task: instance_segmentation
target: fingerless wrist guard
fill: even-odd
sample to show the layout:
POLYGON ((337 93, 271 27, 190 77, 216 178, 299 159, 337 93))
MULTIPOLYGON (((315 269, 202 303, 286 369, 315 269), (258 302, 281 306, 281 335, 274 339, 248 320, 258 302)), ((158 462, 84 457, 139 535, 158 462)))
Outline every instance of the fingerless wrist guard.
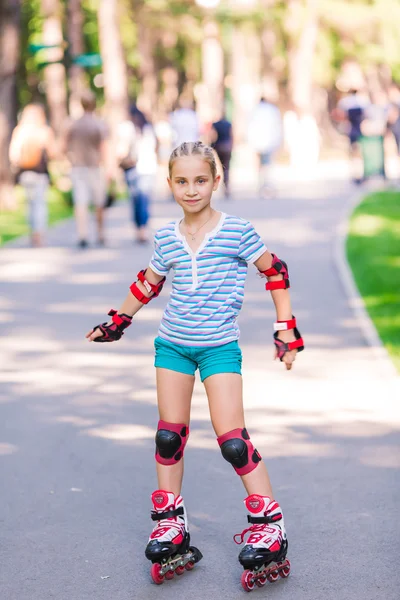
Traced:
POLYGON ((296 320, 293 315, 291 320, 278 321, 274 323, 274 342, 277 352, 277 357, 282 361, 285 354, 287 352, 295 349, 299 352, 304 350, 304 343, 300 333, 296 326, 296 320), (291 342, 285 342, 279 338, 279 331, 290 330, 293 329, 296 340, 291 342))
POLYGON ((276 256, 275 254, 272 254, 272 264, 270 268, 264 271, 259 272, 263 275, 267 277, 279 275, 283 276, 283 280, 272 281, 266 283, 265 288, 267 291, 271 291, 279 289, 286 289, 290 288, 290 284, 287 264, 276 256))
POLYGON ((141 270, 137 275, 138 279, 144 286, 149 293, 153 293, 149 298, 141 291, 137 285, 137 282, 132 283, 130 287, 131 292, 141 303, 146 304, 150 302, 154 298, 158 296, 162 290, 164 284, 166 279, 165 277, 157 284, 151 284, 145 277, 145 270, 141 270))
POLYGON ((93 331, 98 329, 104 334, 96 338, 92 341, 99 342, 111 342, 116 341, 120 339, 124 333, 124 330, 131 325, 132 319, 133 318, 123 313, 118 314, 116 310, 112 309, 107 314, 112 317, 112 324, 104 323, 94 326, 93 331))

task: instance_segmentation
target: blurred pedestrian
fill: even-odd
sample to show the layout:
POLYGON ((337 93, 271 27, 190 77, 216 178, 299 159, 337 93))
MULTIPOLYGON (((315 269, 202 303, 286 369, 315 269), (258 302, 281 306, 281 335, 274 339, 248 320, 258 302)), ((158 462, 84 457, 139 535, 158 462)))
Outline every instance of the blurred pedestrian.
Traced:
POLYGON ((96 103, 95 95, 88 90, 81 96, 81 102, 84 113, 80 118, 68 124, 65 132, 64 143, 64 148, 72 166, 71 174, 74 210, 78 236, 78 246, 85 249, 88 245, 88 229, 89 207, 92 203, 95 208, 97 231, 97 241, 98 245, 104 245, 104 207, 106 202, 107 186, 107 177, 108 153, 107 142, 108 132, 104 121, 95 115, 96 103))
POLYGON ((289 152, 290 164, 293 170, 293 176, 299 180, 303 180, 314 179, 319 157, 321 137, 315 117, 307 110, 295 106, 293 109, 286 112, 284 116, 284 132, 285 144, 289 152))
POLYGON ((170 114, 170 122, 173 132, 173 136, 172 143, 173 149, 185 142, 195 142, 200 140, 200 126, 198 117, 193 107, 193 104, 190 98, 181 95, 178 108, 170 114))
POLYGON ((223 114, 220 119, 212 124, 212 146, 217 154, 222 166, 225 191, 225 198, 230 198, 230 166, 233 144, 233 138, 232 125, 230 121, 226 119, 226 115, 223 114))
POLYGON ((279 148, 282 142, 282 124, 281 115, 278 107, 263 96, 256 107, 250 119, 248 131, 248 142, 258 156, 259 168, 259 192, 261 198, 268 198, 275 195, 275 191, 270 181, 269 170, 274 154, 279 148))
POLYGON ((28 209, 28 219, 30 227, 32 246, 38 247, 43 244, 44 236, 48 223, 48 213, 46 196, 49 185, 48 160, 54 156, 55 150, 55 141, 52 129, 47 125, 45 112, 43 106, 36 104, 28 104, 23 111, 19 123, 13 132, 9 151, 11 164, 18 174, 18 181, 25 190, 28 209))
MULTIPOLYGON (((390 85, 388 99, 389 100, 388 111, 388 130, 392 132, 394 138, 396 143, 397 151, 398 156, 400 157, 400 88, 394 83, 390 85)), ((399 175, 399 171, 400 163, 397 168, 397 179, 400 179, 399 175)))
POLYGON ((351 89, 348 95, 342 98, 339 102, 336 110, 333 115, 334 119, 345 124, 345 132, 349 139, 349 150, 352 178, 355 183, 361 183, 363 179, 363 166, 362 155, 360 145, 360 141, 362 136, 361 125, 366 116, 366 110, 370 103, 369 98, 357 89, 351 89))
POLYGON ((158 142, 152 125, 143 113, 134 104, 130 111, 130 120, 121 123, 118 129, 118 147, 117 151, 120 167, 123 169, 131 203, 133 221, 136 228, 136 240, 140 243, 146 243, 148 239, 149 204, 151 199, 158 167, 157 156, 158 142))

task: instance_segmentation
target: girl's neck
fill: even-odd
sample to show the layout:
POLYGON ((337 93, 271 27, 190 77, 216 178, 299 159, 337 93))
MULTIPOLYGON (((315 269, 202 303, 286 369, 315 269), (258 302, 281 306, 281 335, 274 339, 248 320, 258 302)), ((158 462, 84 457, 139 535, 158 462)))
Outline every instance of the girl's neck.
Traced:
POLYGON ((214 209, 209 205, 203 208, 203 210, 199 212, 194 214, 190 213, 186 213, 184 210, 184 215, 183 220, 185 225, 189 227, 194 227, 200 225, 209 219, 210 220, 216 213, 215 209, 214 209))

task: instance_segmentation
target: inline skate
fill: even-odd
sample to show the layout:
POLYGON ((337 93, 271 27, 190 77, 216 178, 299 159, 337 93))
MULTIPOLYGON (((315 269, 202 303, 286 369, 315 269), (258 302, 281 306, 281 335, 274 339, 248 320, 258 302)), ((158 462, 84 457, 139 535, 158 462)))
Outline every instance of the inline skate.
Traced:
POLYGON ((183 500, 180 495, 176 497, 173 493, 160 490, 156 490, 151 497, 154 509, 151 514, 151 518, 157 523, 150 536, 144 555, 153 563, 151 569, 151 576, 154 582, 158 585, 162 584, 165 579, 172 579, 175 574, 179 576, 183 574, 185 570, 189 571, 193 569, 194 565, 201 560, 202 554, 198 549, 190 545, 190 535, 188 529, 187 518, 183 500))
POLYGON ((249 593, 256 587, 263 587, 267 581, 274 582, 280 577, 287 578, 290 572, 290 562, 286 557, 288 545, 283 516, 279 504, 268 497, 253 494, 246 498, 244 502, 249 514, 247 518, 251 525, 241 533, 234 536, 234 541, 238 544, 244 543, 238 558, 244 569, 241 579, 242 588, 249 593), (244 542, 244 536, 249 532, 248 538, 244 542))

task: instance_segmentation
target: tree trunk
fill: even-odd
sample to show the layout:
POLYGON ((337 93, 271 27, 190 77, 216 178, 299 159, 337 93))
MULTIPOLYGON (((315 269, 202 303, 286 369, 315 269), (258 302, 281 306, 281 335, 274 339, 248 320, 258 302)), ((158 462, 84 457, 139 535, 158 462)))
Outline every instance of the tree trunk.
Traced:
POLYGON ((262 32, 261 36, 262 74, 262 88, 261 92, 264 97, 271 101, 276 102, 279 100, 279 74, 275 65, 274 64, 274 60, 276 41, 276 33, 269 27, 265 27, 262 32))
POLYGON ((154 46, 155 42, 154 29, 145 23, 145 18, 141 17, 138 24, 138 46, 140 57, 141 90, 137 102, 139 109, 143 111, 148 117, 152 118, 157 108, 157 95, 158 85, 154 55, 154 46))
MULTIPOLYGON (((46 97, 50 115, 50 123, 57 136, 61 132, 67 116, 67 91, 65 66, 60 63, 52 65, 48 65, 44 70, 44 74, 46 97)), ((56 45, 59 47, 50 48, 45 51, 46 61, 50 62, 55 61, 62 60, 64 55, 62 24, 62 8, 60 0, 41 0, 42 13, 44 17, 43 34, 43 43, 47 45, 56 45)))
MULTIPOLYGON (((72 57, 83 54, 85 49, 84 46, 83 32, 84 18, 81 6, 81 0, 68 0, 68 26, 69 50, 72 57)), ((69 107, 71 116, 75 118, 79 116, 81 109, 80 98, 85 87, 85 78, 83 68, 76 64, 72 64, 69 69, 68 77, 69 81, 70 93, 69 107)))
POLYGON ((15 207, 15 197, 13 191, 13 178, 11 174, 8 153, 12 130, 16 123, 17 100, 16 87, 16 75, 19 57, 20 15, 20 0, 0 0, 0 209, 11 209, 15 207))
POLYGON ((219 34, 219 29, 217 23, 212 20, 207 20, 204 25, 204 37, 202 45, 202 77, 204 88, 204 97, 201 106, 201 120, 205 123, 211 123, 220 118, 224 107, 224 56, 219 34))
POLYGON ((233 29, 232 38, 232 84, 233 106, 233 121, 235 125, 234 133, 236 142, 242 142, 246 141, 247 129, 250 116, 260 97, 260 46, 259 39, 254 29, 251 25, 235 25, 233 29))
POLYGON ((119 23, 117 5, 117 0, 100 0, 98 13, 99 25, 99 37, 101 54, 103 63, 104 85, 104 89, 106 104, 106 116, 109 124, 112 147, 115 147, 117 127, 117 125, 127 118, 129 102, 127 80, 127 69, 119 29, 119 23))
POLYGON ((294 108, 303 111, 309 111, 312 104, 312 86, 313 80, 312 68, 316 45, 318 29, 318 21, 316 7, 316 0, 290 0, 288 6, 288 17, 286 23, 286 28, 291 40, 289 45, 288 60, 288 86, 289 98, 294 108))

